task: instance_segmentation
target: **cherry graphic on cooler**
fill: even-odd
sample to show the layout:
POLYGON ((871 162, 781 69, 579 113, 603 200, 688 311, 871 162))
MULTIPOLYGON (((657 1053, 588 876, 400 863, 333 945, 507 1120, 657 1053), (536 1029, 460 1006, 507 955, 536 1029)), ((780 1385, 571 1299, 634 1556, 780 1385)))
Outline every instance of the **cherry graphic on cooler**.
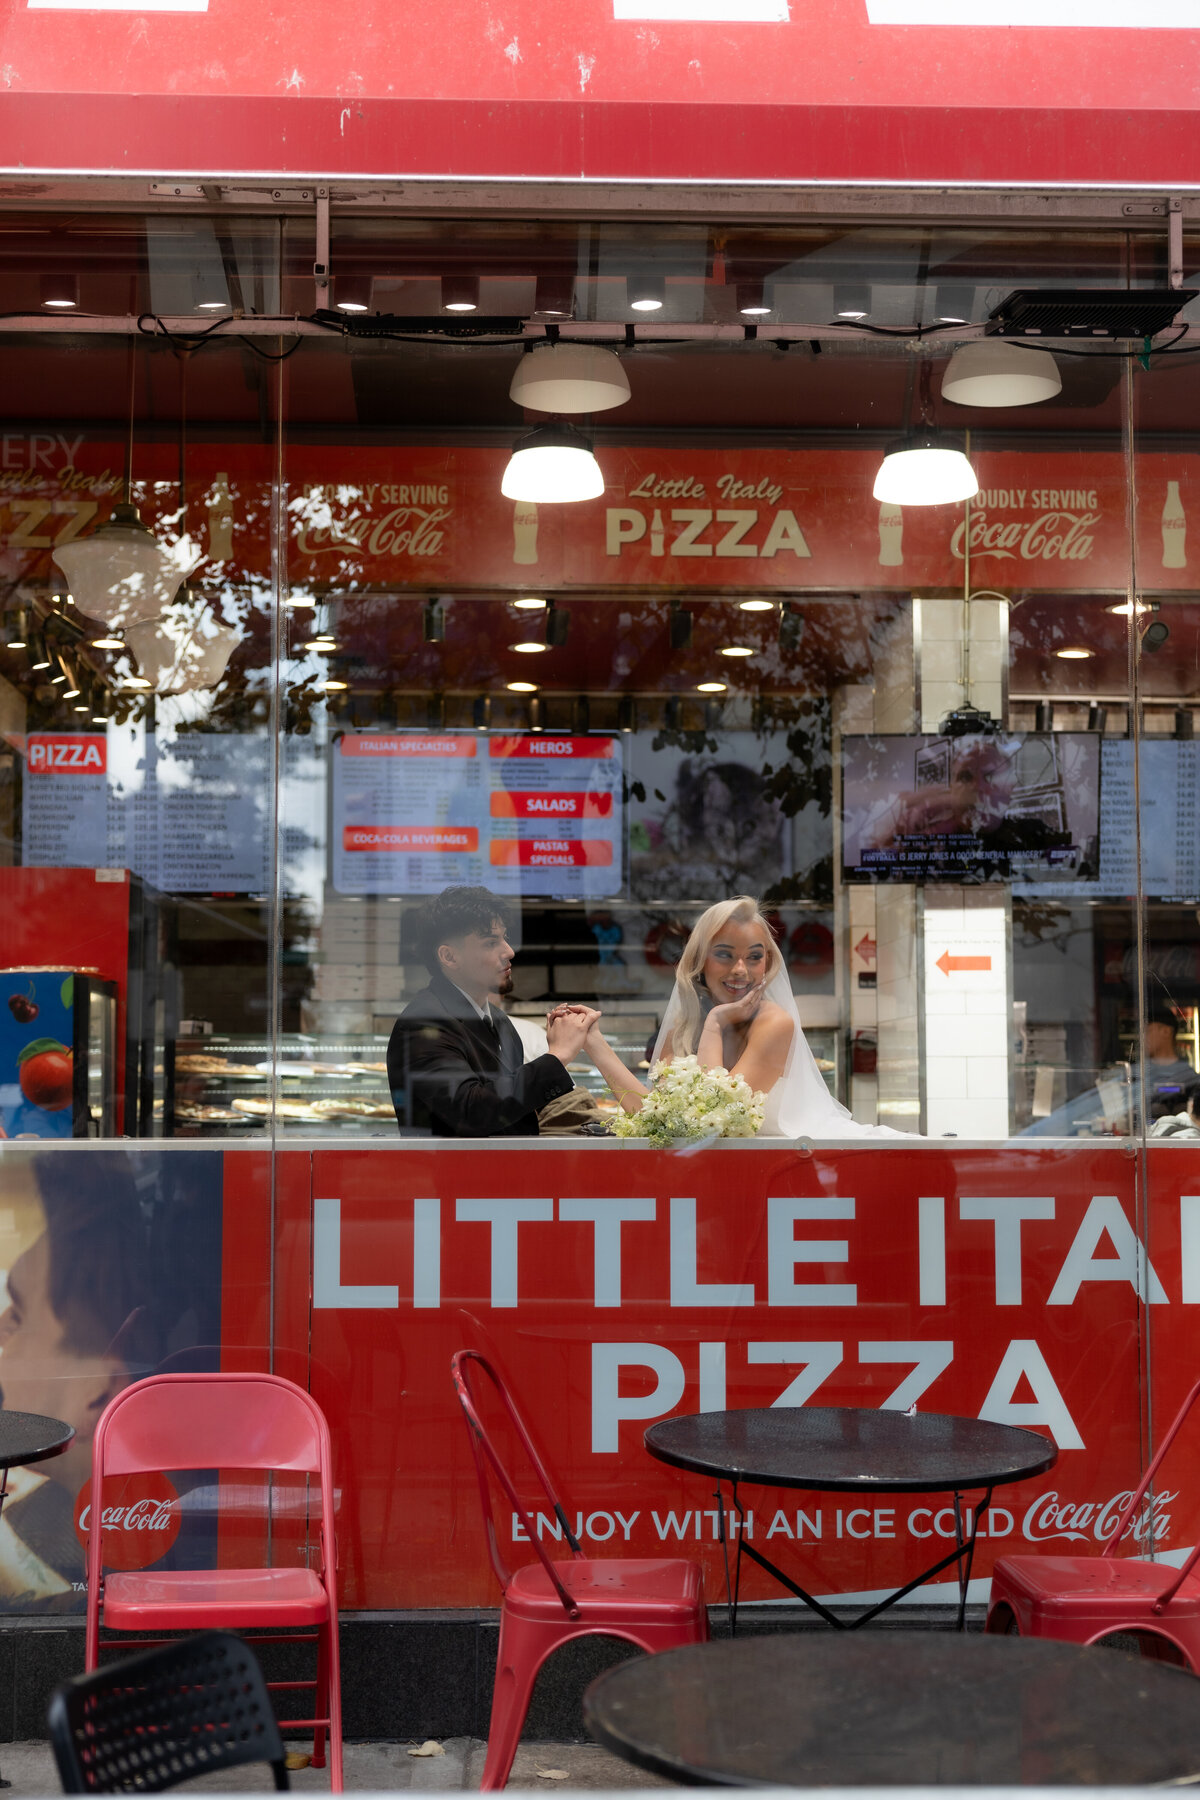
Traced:
POLYGON ((28 994, 13 994, 9 996, 7 1004, 14 1019, 21 1024, 29 1024, 36 1020, 40 1010, 34 998, 35 989, 31 981, 28 994))

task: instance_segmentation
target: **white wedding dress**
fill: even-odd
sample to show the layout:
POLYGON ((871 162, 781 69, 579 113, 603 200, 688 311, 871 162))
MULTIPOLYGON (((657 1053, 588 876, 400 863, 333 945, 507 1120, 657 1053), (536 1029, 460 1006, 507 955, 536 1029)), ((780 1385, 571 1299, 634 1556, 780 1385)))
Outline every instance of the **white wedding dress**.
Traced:
MULTIPOLYGON (((875 1138, 911 1140, 913 1135, 884 1126, 861 1124, 831 1095, 804 1036, 797 1005, 785 971, 781 969, 768 984, 765 998, 787 1012, 793 1022, 793 1034, 784 1071, 768 1093, 759 1137, 842 1139, 875 1138)), ((654 1062, 669 1054, 670 1039, 682 1015, 677 987, 672 993, 655 1046, 654 1062)))

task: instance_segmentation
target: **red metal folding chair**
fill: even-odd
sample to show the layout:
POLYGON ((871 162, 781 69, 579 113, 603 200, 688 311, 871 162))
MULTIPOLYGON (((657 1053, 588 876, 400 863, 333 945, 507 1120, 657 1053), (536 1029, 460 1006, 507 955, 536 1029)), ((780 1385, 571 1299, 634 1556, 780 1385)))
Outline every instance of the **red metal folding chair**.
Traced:
POLYGON ((706 1640, 708 1632, 701 1568, 697 1562, 680 1559, 586 1559, 570 1527, 564 1508, 508 1392, 492 1365, 476 1351, 459 1351, 452 1359, 453 1380, 466 1419, 477 1473, 490 1559, 503 1591, 497 1668, 482 1791, 504 1788, 514 1759, 537 1671, 552 1651, 573 1638, 599 1634, 624 1638, 648 1653, 706 1640), (481 1421, 470 1379, 477 1368, 492 1384, 573 1557, 552 1561, 509 1474, 481 1421), (538 1562, 510 1571, 502 1554, 491 1501, 490 1476, 495 1479, 536 1553, 538 1562))
POLYGON ((1199 1544, 1180 1567, 1138 1558, 1118 1558, 1115 1553, 1132 1524, 1160 1466, 1200 1392, 1199 1381, 1191 1389, 1099 1557, 1053 1555, 1002 1557, 995 1566, 985 1630, 995 1634, 1014 1633, 1089 1644, 1113 1639, 1151 1659, 1176 1663, 1195 1673, 1200 1672, 1200 1580, 1192 1571, 1200 1556, 1199 1544))
MULTIPOLYGON (((265 1628, 270 1642, 316 1642, 316 1680, 269 1684, 276 1689, 315 1689, 313 1717, 279 1720, 281 1729, 313 1728, 313 1766, 324 1767, 328 1731, 331 1791, 342 1791, 342 1748, 333 1478, 329 1433, 323 1414, 307 1392, 281 1377, 248 1373, 156 1375, 125 1388, 106 1408, 95 1430, 87 1552, 88 1584, 85 1665, 89 1671, 98 1667, 100 1629, 141 1633, 216 1628, 265 1628), (181 1469, 283 1471, 318 1477, 320 1493, 319 1540, 321 1567, 226 1567, 181 1571, 150 1569, 103 1574, 103 1483, 107 1477, 181 1469)), ((121 1644, 122 1650, 148 1647, 163 1640, 157 1637, 121 1644)))

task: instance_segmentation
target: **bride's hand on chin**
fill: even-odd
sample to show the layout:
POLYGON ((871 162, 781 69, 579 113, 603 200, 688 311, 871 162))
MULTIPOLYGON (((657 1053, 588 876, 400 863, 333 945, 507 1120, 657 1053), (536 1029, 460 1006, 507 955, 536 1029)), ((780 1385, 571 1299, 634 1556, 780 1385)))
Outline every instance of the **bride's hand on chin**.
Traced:
POLYGON ((745 1024, 752 1020, 758 1012, 765 993, 765 983, 760 983, 751 987, 737 1001, 714 1004, 707 1017, 721 1026, 745 1024))

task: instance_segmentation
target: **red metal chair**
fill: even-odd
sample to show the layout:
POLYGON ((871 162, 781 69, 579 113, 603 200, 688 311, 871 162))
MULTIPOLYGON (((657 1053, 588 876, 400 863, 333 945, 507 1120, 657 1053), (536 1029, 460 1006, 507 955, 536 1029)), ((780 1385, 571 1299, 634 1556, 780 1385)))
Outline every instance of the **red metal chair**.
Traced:
POLYGON ((1200 1556, 1199 1544, 1180 1567, 1138 1558, 1119 1558, 1114 1554, 1129 1529, 1160 1466, 1200 1392, 1198 1381, 1189 1393, 1125 1509, 1100 1557, 1050 1555, 1003 1557, 995 1565, 985 1630, 994 1634, 1015 1633, 1087 1644, 1123 1639, 1149 1659, 1179 1663, 1194 1673, 1200 1673, 1200 1580, 1192 1571, 1200 1556))
POLYGON ((701 1567, 684 1559, 586 1559, 570 1528, 564 1508, 510 1396, 492 1365, 476 1351, 459 1351, 452 1359, 453 1380, 466 1419, 477 1473, 490 1559, 503 1591, 496 1679, 481 1792, 505 1787, 515 1754, 537 1672, 552 1650, 572 1639, 592 1635, 617 1636, 650 1653, 705 1640, 709 1636, 701 1567), (481 1421, 469 1378, 472 1364, 490 1380, 572 1555, 572 1560, 551 1560, 531 1517, 481 1421), (539 1562, 510 1571, 502 1555, 491 1500, 489 1476, 494 1477, 531 1543, 539 1562))
MULTIPOLYGON (((106 1408, 95 1430, 87 1552, 88 1581, 85 1666, 89 1672, 98 1666, 100 1629, 139 1633, 216 1628, 265 1628, 270 1642, 316 1642, 317 1680, 269 1684, 279 1689, 315 1689, 314 1717, 279 1721, 281 1728, 313 1728, 313 1766, 324 1767, 326 1731, 329 1737, 331 1791, 342 1791, 342 1748, 333 1478, 329 1431, 320 1409, 305 1391, 282 1377, 248 1373, 156 1375, 123 1389, 106 1408), (149 1569, 103 1574, 103 1509, 99 1502, 105 1478, 179 1469, 285 1471, 319 1478, 321 1567, 226 1567, 188 1571, 149 1569)), ((162 1641, 157 1637, 120 1647, 141 1649, 162 1641)))

